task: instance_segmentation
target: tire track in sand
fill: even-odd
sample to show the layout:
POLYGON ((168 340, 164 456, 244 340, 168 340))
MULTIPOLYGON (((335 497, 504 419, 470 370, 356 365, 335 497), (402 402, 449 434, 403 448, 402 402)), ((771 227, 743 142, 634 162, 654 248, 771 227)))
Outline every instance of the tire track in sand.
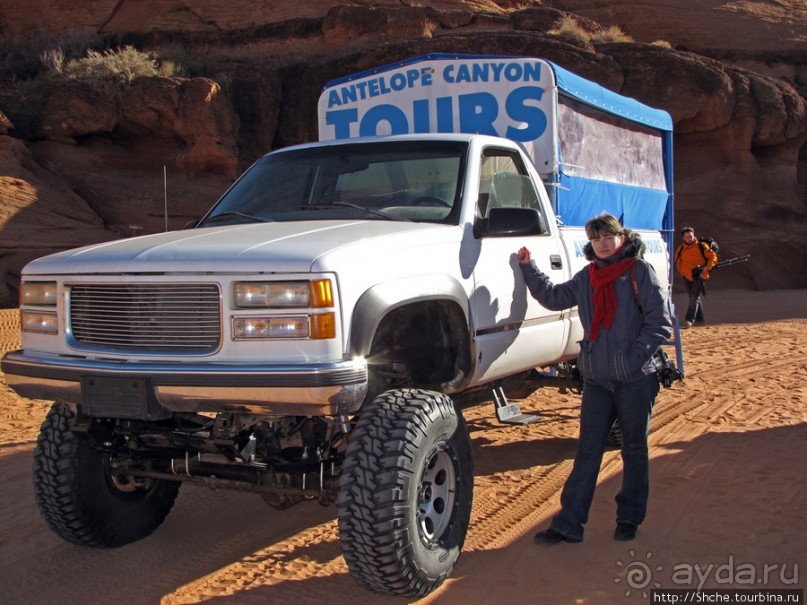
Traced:
MULTIPOLYGON (((345 602, 364 597, 368 594, 349 579, 347 567, 339 549, 337 523, 333 521, 304 531, 283 542, 269 546, 215 573, 183 587, 164 599, 163 603, 189 603, 210 595, 241 595, 252 590, 270 589, 273 597, 288 594, 300 599, 308 591, 292 579, 302 577, 315 578, 334 585, 345 602)), ((489 550, 503 547, 531 531, 537 524, 557 507, 557 497, 571 469, 572 459, 566 459, 550 465, 497 473, 494 478, 476 476, 475 498, 471 522, 463 551, 489 550)), ((651 456, 657 452, 665 434, 673 431, 680 440, 690 438, 702 429, 688 421, 708 407, 712 414, 728 409, 736 402, 731 396, 718 402, 704 398, 713 388, 708 370, 695 370, 683 385, 677 383, 671 390, 663 389, 659 396, 650 429, 651 456)), ((752 370, 761 378, 784 370, 793 364, 778 358, 777 363, 767 359, 742 360, 722 369, 717 380, 729 383, 752 370)), ((476 439, 503 429, 503 425, 490 421, 489 407, 478 406, 464 411, 476 439)), ((610 450, 604 455, 599 481, 605 481, 621 471, 619 450, 610 450)))
MULTIPOLYGON (((269 599, 292 599, 298 602, 320 602, 326 598, 333 603, 364 602, 370 595, 351 580, 339 546, 337 521, 320 519, 320 524, 294 530, 280 540, 253 540, 254 547, 246 551, 235 546, 245 538, 227 524, 219 528, 219 539, 207 546, 218 551, 221 567, 214 570, 202 563, 208 556, 203 545, 183 561, 173 562, 184 570, 175 577, 184 579, 161 599, 161 603, 191 603, 220 599, 226 602, 265 602, 269 599), (193 570, 205 570, 194 578, 193 570)), ((803 320, 759 327, 731 362, 718 368, 703 351, 735 351, 732 341, 708 327, 688 332, 684 344, 688 367, 686 383, 661 392, 651 424, 651 455, 662 453, 665 442, 690 440, 704 431, 704 424, 718 422, 736 406, 765 397, 765 382, 774 381, 784 390, 793 378, 793 352, 805 327, 803 320), (773 353, 761 359, 753 344, 774 339, 782 340, 773 353), (761 382, 749 396, 744 390, 752 378, 761 382), (716 395, 722 390, 728 395, 716 395)), ((487 550, 499 548, 529 533, 537 523, 557 506, 557 497, 573 462, 551 438, 572 434, 550 420, 543 426, 511 428, 491 421, 490 409, 478 406, 465 412, 473 434, 474 448, 490 445, 492 450, 519 442, 529 445, 526 453, 544 452, 547 437, 554 456, 549 463, 525 464, 525 468, 493 468, 475 476, 475 501, 465 550, 487 550)), ((5 341, 6 329, 18 335, 17 310, 0 313, 1 349, 19 348, 18 342, 5 341)), ((560 403, 554 393, 544 406, 539 403, 539 414, 549 409, 547 418, 570 418, 574 403, 560 403)), ((609 450, 605 455, 600 478, 604 480, 620 471, 619 452, 609 450)), ((62 570, 70 578, 69 585, 82 586, 74 565, 65 565, 64 570, 50 569, 57 577, 62 570)), ((397 603, 401 600, 371 595, 375 602, 397 603)), ((194 509, 207 500, 208 495, 198 494, 192 505, 194 509)), ((270 523, 284 523, 282 515, 267 514, 270 523)), ((795 365, 796 372, 805 375, 805 364, 795 365)), ((795 399, 804 396, 803 388, 792 395, 795 399)), ((267 522, 255 517, 255 524, 267 522)), ((59 580, 49 573, 50 581, 59 580)))
MULTIPOLYGON (((474 511, 465 550, 484 550, 502 547, 527 533, 557 505, 557 497, 572 467, 572 460, 565 460, 546 469, 529 469, 497 487, 498 496, 486 490, 475 499, 474 511)), ((706 421, 720 417, 737 404, 737 396, 715 397, 710 394, 724 389, 714 387, 716 382, 731 383, 753 372, 756 379, 769 378, 781 373, 791 375, 794 365, 793 359, 776 353, 763 358, 741 359, 727 366, 722 366, 719 374, 713 375, 707 371, 697 370, 687 377, 684 384, 676 383, 672 389, 662 389, 657 400, 650 426, 649 442, 652 455, 658 452, 657 444, 661 441, 664 433, 674 431, 682 439, 689 439, 701 432, 703 428, 690 422, 691 417, 704 416, 706 421)), ((610 478, 621 470, 620 452, 616 450, 605 452, 599 478, 600 482, 610 478)), ((800 333, 804 324, 791 328, 800 333)), ((699 329, 702 336, 708 335, 707 330, 699 329)), ((785 347, 788 341, 779 333, 785 347)), ((765 340, 769 336, 762 334, 758 340, 765 340)), ((799 366, 803 372, 807 366, 803 363, 799 366)))

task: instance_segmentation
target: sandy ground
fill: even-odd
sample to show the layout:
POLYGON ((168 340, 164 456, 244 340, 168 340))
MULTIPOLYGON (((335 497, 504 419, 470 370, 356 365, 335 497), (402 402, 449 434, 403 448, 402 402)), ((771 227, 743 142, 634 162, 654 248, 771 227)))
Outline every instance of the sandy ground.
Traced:
MULTIPOLYGON (((534 544, 532 537, 558 509, 559 492, 571 466, 575 445, 579 397, 546 390, 520 402, 524 411, 542 415, 542 422, 523 428, 497 423, 491 404, 464 410, 472 436, 475 461, 475 495, 471 525, 464 550, 452 578, 421 603, 460 604, 593 603, 650 603, 653 588, 806 588, 807 577, 807 291, 765 292, 711 291, 706 302, 709 325, 683 332, 686 381, 660 393, 651 427, 651 498, 648 517, 634 542, 614 542, 614 497, 620 486, 619 452, 607 451, 584 543, 546 547, 534 544)), ((335 509, 307 503, 283 512, 269 508, 258 496, 184 486, 170 516, 153 535, 137 543, 106 552, 66 544, 48 530, 36 510, 31 487, 32 449, 49 403, 20 399, 0 382, 0 601, 11 604, 342 603, 406 603, 406 599, 379 596, 364 591, 350 578, 339 548, 335 509)), ((19 347, 17 312, 0 310, 0 352, 19 347)))

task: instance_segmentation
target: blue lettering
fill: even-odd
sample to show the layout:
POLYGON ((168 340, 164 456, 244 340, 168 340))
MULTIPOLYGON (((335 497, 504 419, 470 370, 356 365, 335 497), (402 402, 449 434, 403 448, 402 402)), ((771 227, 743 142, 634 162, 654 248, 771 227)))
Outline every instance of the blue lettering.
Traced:
POLYGON ((525 63, 524 66, 524 81, 534 81, 538 82, 541 78, 541 63, 525 63))
POLYGON ((442 133, 449 133, 454 132, 453 123, 453 114, 452 97, 440 97, 436 99, 437 113, 437 132, 442 133))
POLYGON ((428 100, 415 100, 413 103, 413 108, 414 130, 415 133, 430 133, 430 127, 429 104, 428 100))
MULTIPOLYGON (((432 75, 424 70, 411 70, 394 73, 388 76, 353 83, 328 91, 328 106, 336 108, 325 112, 325 123, 332 128, 336 139, 349 138, 359 132, 359 136, 376 136, 388 134, 461 132, 503 136, 519 142, 535 141, 547 132, 549 117, 541 106, 545 89, 536 85, 527 85, 513 88, 504 100, 487 91, 412 100, 407 104, 379 104, 364 111, 346 106, 357 97, 365 100, 385 94, 404 91, 412 81, 415 86, 423 86, 432 75), (502 121, 501 132, 497 130, 497 121, 502 121)), ((487 78, 501 78, 507 81, 523 79, 540 79, 541 64, 493 63, 468 65, 448 65, 443 73, 456 83, 487 78)))
POLYGON ((473 93, 475 94, 460 95, 458 99, 459 103, 460 132, 496 135, 497 133, 493 125, 493 123, 498 115, 498 103, 495 97, 489 93, 473 93))
POLYGON ((406 76, 401 73, 393 74, 390 80, 390 85, 392 89, 396 91, 400 91, 407 87, 407 83, 406 76))
POLYGON ((367 98, 366 90, 368 83, 365 81, 360 81, 355 84, 355 87, 359 93, 361 99, 363 100, 367 98))
POLYGON ((383 77, 379 79, 379 83, 380 89, 382 94, 386 94, 390 92, 391 92, 390 88, 387 86, 385 78, 384 79, 383 77))
POLYGON ((346 104, 351 102, 355 102, 357 99, 357 95, 355 86, 352 86, 348 88, 342 87, 342 104, 346 104))
POLYGON ((508 116, 515 121, 527 123, 525 127, 508 127, 505 136, 515 141, 522 142, 538 139, 546 130, 548 121, 544 111, 537 107, 526 105, 525 101, 534 100, 540 101, 544 92, 540 87, 526 86, 513 90, 506 100, 505 109, 508 116))
POLYGON ((432 84, 433 71, 432 68, 421 68, 421 80, 423 86, 431 86, 432 84))
POLYGON ((488 81, 489 75, 489 64, 473 64, 472 68, 473 74, 473 81, 476 82, 482 81, 484 82, 488 81))
POLYGON ((326 112, 326 124, 334 126, 334 139, 343 139, 350 138, 350 124, 355 123, 358 119, 358 109, 348 109, 326 112))
POLYGON ((649 253, 655 254, 659 254, 663 253, 663 249, 660 240, 647 239, 649 240, 643 240, 646 246, 649 253))
POLYGON ((392 105, 384 104, 386 105, 379 105, 368 110, 362 119, 360 126, 360 136, 378 136, 377 127, 381 122, 388 122, 391 130, 390 134, 408 134, 408 123, 405 115, 402 110, 392 105))
MULTIPOLYGON (((477 63, 453 65, 446 66, 443 72, 443 77, 446 83, 477 82, 498 82, 505 80, 510 82, 527 81, 541 81, 541 63, 524 63, 512 62, 510 63, 477 63)), ((424 80, 424 85, 428 84, 424 80)))
POLYGON ((522 69, 520 64, 515 63, 511 63, 506 66, 505 73, 505 77, 508 81, 513 82, 519 81, 522 76, 522 69))

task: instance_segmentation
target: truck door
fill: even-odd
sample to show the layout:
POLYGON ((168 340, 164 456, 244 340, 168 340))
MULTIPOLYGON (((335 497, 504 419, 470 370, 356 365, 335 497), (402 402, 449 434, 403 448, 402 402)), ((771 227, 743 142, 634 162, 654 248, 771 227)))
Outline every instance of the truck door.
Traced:
MULTIPOLYGON (((471 244, 478 256, 473 269, 474 289, 472 296, 475 324, 476 364, 473 382, 481 382, 557 361, 564 349, 569 330, 569 311, 550 311, 542 307, 527 291, 516 256, 517 249, 527 245, 539 268, 555 282, 568 280, 567 260, 557 230, 554 226, 541 234, 527 237, 493 237, 481 235, 471 244)), ((540 212, 547 227, 551 216, 547 210, 548 201, 541 185, 537 187, 526 168, 521 155, 514 150, 486 147, 481 153, 478 190, 477 219, 484 221, 493 207, 534 207, 540 212)))

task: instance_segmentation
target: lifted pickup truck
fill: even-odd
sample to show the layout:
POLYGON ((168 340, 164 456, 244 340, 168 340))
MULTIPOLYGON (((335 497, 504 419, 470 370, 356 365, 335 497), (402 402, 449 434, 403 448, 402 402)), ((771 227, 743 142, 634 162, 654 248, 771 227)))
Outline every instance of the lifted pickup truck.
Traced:
MULTIPOLYGON (((459 404, 491 390, 523 394, 536 385, 535 368, 553 366, 572 374, 582 329, 575 309, 555 313, 540 306, 527 292, 514 252, 526 244, 541 269, 560 283, 583 266, 584 230, 559 225, 540 175, 521 144, 495 136, 455 133, 356 138, 320 142, 273 151, 255 163, 193 228, 89 246, 39 259, 25 267, 21 283, 22 350, 6 354, 1 363, 7 384, 22 396, 55 401, 42 426, 34 456, 34 489, 37 503, 49 527, 69 542, 92 547, 116 547, 150 535, 170 512, 182 482, 257 492, 273 507, 283 509, 305 500, 337 504, 341 543, 353 577, 369 590, 416 597, 431 592, 453 571, 469 526, 473 487, 471 445, 459 404)), ((644 230, 647 256, 666 285, 670 261, 659 230, 644 230)))
MULTIPOLYGON (((270 153, 249 170, 194 229, 100 244, 39 259, 26 267, 20 290, 24 350, 7 354, 1 363, 8 385, 25 397, 56 400, 43 426, 35 456, 34 481, 37 501, 49 525, 68 541, 91 546, 117 546, 151 534, 170 510, 182 481, 253 490, 281 509, 305 498, 338 503, 340 532, 347 560, 361 582, 375 589, 423 595, 448 575, 463 543, 470 515, 473 480, 469 439, 461 416, 450 396, 502 383, 518 387, 533 369, 575 359, 582 333, 575 311, 546 311, 526 292, 514 254, 520 245, 530 246, 540 268, 559 282, 583 265, 584 232, 558 228, 540 180, 519 146, 509 140, 477 135, 425 135, 311 144, 270 153)), ((658 232, 643 233, 659 275, 665 275, 667 257, 658 232)))

